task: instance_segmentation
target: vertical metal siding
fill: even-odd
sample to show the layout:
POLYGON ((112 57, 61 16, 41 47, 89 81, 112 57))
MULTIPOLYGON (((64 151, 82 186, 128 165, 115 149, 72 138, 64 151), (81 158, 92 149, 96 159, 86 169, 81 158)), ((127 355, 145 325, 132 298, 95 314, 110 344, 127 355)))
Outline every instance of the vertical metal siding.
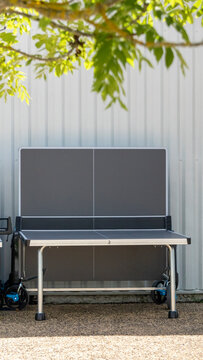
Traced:
MULTIPOLYGON (((35 80, 32 69, 28 69, 28 78, 27 82, 31 96, 31 105, 22 104, 18 99, 9 99, 6 105, 1 99, 0 107, 0 216, 12 215, 13 221, 18 213, 18 149, 23 146, 167 146, 169 154, 169 211, 172 216, 174 230, 188 234, 192 237, 192 245, 186 248, 178 247, 178 266, 180 274, 180 288, 193 290, 198 289, 203 289, 203 196, 203 128, 203 48, 185 49, 183 52, 189 66, 186 77, 181 74, 177 59, 170 70, 166 69, 163 63, 153 69, 144 65, 141 73, 136 69, 128 68, 125 77, 126 101, 129 111, 125 111, 117 105, 107 111, 100 98, 91 92, 92 78, 93 74, 91 70, 87 72, 83 69, 60 79, 50 76, 47 82, 35 80)), ((10 248, 8 243, 1 251, 1 278, 7 278, 10 267, 10 248)), ((202 29, 197 22, 190 34, 193 40, 200 40, 202 36, 202 29)), ((168 33, 168 38, 174 39, 174 33, 168 33)))

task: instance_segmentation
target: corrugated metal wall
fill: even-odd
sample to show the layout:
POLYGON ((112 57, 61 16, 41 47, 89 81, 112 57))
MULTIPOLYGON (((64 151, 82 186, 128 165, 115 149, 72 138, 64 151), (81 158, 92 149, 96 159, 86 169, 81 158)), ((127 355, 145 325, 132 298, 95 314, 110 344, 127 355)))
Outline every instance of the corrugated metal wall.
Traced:
MULTIPOLYGON (((58 79, 50 76, 47 82, 35 80, 32 72, 29 68, 27 84, 32 98, 30 107, 22 103, 16 98, 8 100, 7 105, 0 101, 0 216, 12 215, 13 220, 18 213, 18 149, 23 146, 157 146, 166 146, 169 150, 169 160, 170 212, 172 216, 174 230, 185 233, 192 237, 192 245, 188 247, 178 247, 178 266, 181 280, 179 288, 184 289, 203 289, 203 142, 203 47, 194 49, 185 49, 183 52, 189 66, 186 78, 182 76, 177 62, 167 71, 162 63, 153 70, 145 66, 140 74, 137 69, 128 68, 125 80, 127 95, 126 101, 129 109, 127 113, 118 106, 105 110, 101 99, 91 92, 92 73, 82 69, 74 74, 58 79)), ((1 278, 7 279, 10 266, 9 256, 10 252, 9 243, 1 251, 1 278)), ((191 31, 191 38, 197 40, 202 39, 202 28, 196 24, 191 31)), ((171 32, 167 37, 175 38, 171 32)))

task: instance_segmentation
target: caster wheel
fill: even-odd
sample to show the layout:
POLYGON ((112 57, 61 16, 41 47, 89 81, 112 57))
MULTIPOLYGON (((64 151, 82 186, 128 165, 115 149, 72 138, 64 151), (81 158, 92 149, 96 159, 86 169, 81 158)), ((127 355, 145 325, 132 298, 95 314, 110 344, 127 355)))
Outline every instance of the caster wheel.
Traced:
POLYGON ((28 293, 22 286, 18 292, 18 285, 14 285, 9 287, 8 287, 5 294, 5 301, 7 306, 12 309, 17 309, 22 310, 27 305, 28 301, 28 293))
MULTIPOLYGON (((159 305, 165 303, 166 299, 166 290, 162 289, 164 290, 153 290, 151 291, 151 295, 153 302, 159 305)), ((153 282, 152 287, 156 287, 160 288, 165 287, 165 282, 164 280, 161 280, 153 282)))

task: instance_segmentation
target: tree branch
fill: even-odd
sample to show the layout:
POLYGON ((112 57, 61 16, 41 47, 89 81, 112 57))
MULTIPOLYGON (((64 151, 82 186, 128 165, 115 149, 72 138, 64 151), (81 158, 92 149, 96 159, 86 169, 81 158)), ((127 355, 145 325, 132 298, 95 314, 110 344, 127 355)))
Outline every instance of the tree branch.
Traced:
POLYGON ((131 34, 129 35, 132 41, 135 45, 139 45, 144 47, 147 48, 156 48, 163 47, 167 48, 171 47, 175 48, 176 47, 198 47, 203 45, 203 40, 202 40, 198 42, 175 42, 163 41, 155 43, 153 42, 145 42, 141 41, 136 38, 135 39, 136 34, 131 35, 131 34))
MULTIPOLYGON (((75 34, 73 35, 88 37, 93 37, 94 35, 93 33, 85 32, 84 32, 70 28, 69 26, 58 24, 52 20, 51 20, 49 24, 50 25, 54 28, 59 28, 59 29, 75 34)), ((41 18, 40 17, 29 14, 28 14, 15 10, 8 9, 4 12, 13 15, 11 14, 16 14, 16 15, 29 18, 31 20, 33 20, 39 22, 41 18)))
POLYGON ((203 40, 198 42, 190 43, 192 42, 178 42, 180 43, 170 42, 165 41, 154 43, 146 42, 142 42, 136 39, 133 39, 135 44, 137 44, 147 48, 155 48, 164 47, 166 48, 171 47, 175 48, 176 47, 195 47, 202 46, 203 44, 203 40))
POLYGON ((43 58, 41 56, 37 55, 29 54, 25 52, 18 49, 12 48, 14 47, 4 45, 0 45, 0 49, 3 49, 8 51, 12 51, 16 53, 20 54, 25 57, 29 59, 45 62, 52 62, 61 60, 65 58, 66 58, 71 55, 71 54, 75 47, 76 49, 76 45, 73 44, 71 49, 68 52, 57 57, 43 58))
MULTIPOLYGON (((101 4, 99 4, 101 16, 102 16, 104 20, 107 25, 106 31, 107 31, 112 34, 112 32, 116 33, 120 36, 131 42, 135 45, 139 45, 144 47, 147 48, 153 48, 166 47, 164 48, 173 47, 195 47, 202 46, 203 44, 203 40, 198 42, 192 42, 194 43, 188 42, 177 42, 179 43, 165 41, 154 43, 141 41, 134 37, 137 34, 131 34, 124 29, 120 29, 115 22, 114 22, 108 18, 105 11, 105 7, 101 4)), ((103 26, 97 24, 97 29, 99 25, 101 27, 103 26)), ((104 28, 103 31, 105 31, 104 28)))
MULTIPOLYGON (((3 12, 15 13, 19 15, 25 16, 39 22, 40 18, 14 10, 9 9, 9 7, 17 7, 35 10, 41 14, 51 19, 53 18, 61 20, 66 20, 73 21, 81 18, 95 27, 98 31, 102 31, 110 34, 114 36, 119 36, 135 45, 139 45, 146 48, 171 47, 195 47, 203 45, 203 41, 191 43, 192 42, 180 42, 178 43, 165 41, 154 43, 140 41, 136 36, 136 34, 131 34, 125 29, 120 28, 116 23, 109 19, 106 13, 107 8, 115 4, 121 2, 121 0, 107 0, 103 3, 97 3, 90 8, 85 8, 78 10, 70 10, 69 6, 70 2, 53 3, 49 3, 45 1, 23 0, 0 0, 0 9, 4 5, 5 7, 3 12), (103 24, 95 22, 91 19, 91 15, 100 14, 104 20, 103 24)), ((78 36, 87 36, 94 37, 95 33, 87 33, 72 29, 68 26, 57 24, 55 21, 51 20, 50 25, 73 33, 78 36)), ((40 56, 37 60, 41 59, 40 56)))
POLYGON ((95 14, 96 5, 91 8, 85 8, 78 10, 71 10, 69 7, 69 2, 63 2, 59 3, 53 2, 49 3, 45 1, 25 0, 4 0, 0 2, 0 12, 4 12, 8 9, 14 7, 26 9, 31 9, 35 10, 40 14, 50 19, 65 20, 73 21, 82 18, 88 17, 95 14))

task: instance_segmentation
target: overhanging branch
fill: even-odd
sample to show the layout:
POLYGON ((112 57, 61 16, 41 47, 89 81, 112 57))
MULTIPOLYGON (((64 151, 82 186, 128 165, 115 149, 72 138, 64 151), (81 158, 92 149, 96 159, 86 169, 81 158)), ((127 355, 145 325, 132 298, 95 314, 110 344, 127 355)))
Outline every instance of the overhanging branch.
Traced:
POLYGON ((11 51, 20 54, 25 57, 29 59, 45 62, 53 62, 61 60, 70 56, 76 46, 76 45, 73 44, 72 48, 66 53, 56 57, 50 57, 44 58, 38 55, 32 54, 30 54, 18 49, 16 49, 10 46, 2 45, 0 43, 0 49, 3 49, 7 51, 11 51))
MULTIPOLYGON (((92 33, 79 31, 79 30, 72 29, 71 27, 65 25, 59 24, 56 22, 52 20, 51 20, 49 24, 52 28, 56 28, 75 34, 73 35, 88 37, 92 37, 95 35, 92 33)), ((41 18, 40 17, 29 14, 24 13, 13 9, 7 9, 5 12, 5 14, 16 14, 16 15, 28 18, 31 20, 39 22, 41 18)))

